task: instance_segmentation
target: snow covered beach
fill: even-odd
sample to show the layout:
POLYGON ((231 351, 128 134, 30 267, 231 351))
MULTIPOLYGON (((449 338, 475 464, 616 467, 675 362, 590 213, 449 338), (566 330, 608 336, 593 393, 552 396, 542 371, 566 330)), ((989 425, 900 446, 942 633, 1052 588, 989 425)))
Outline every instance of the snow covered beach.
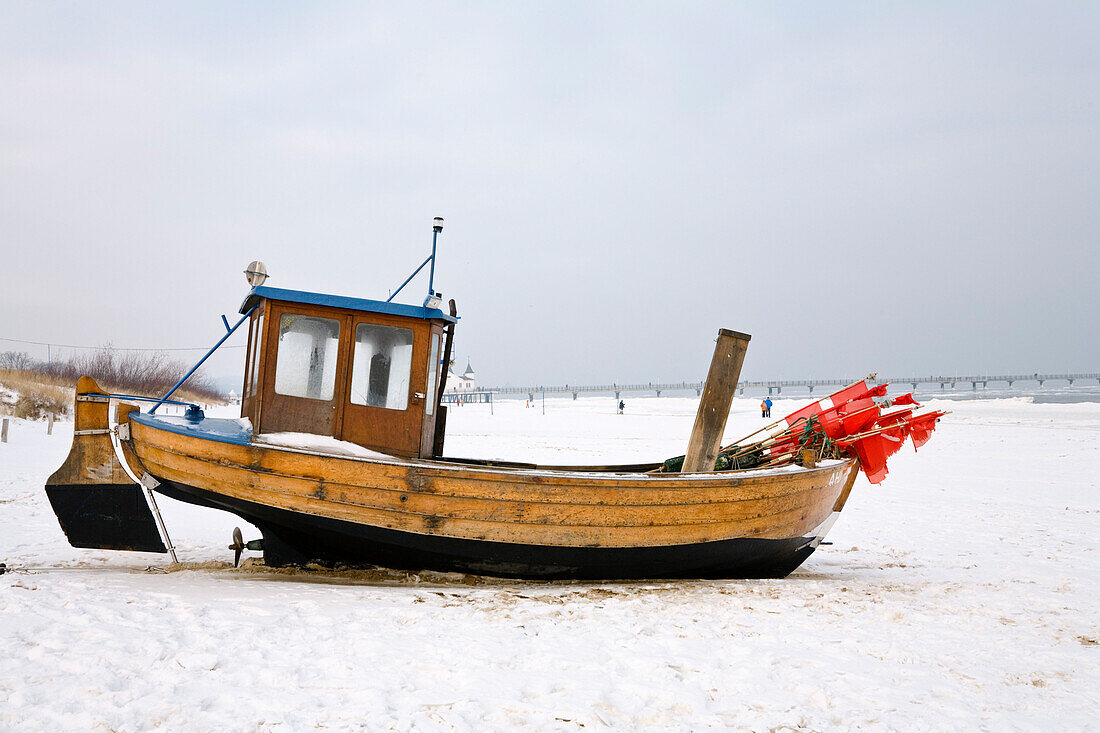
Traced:
MULTIPOLYGON (((1089 729, 1100 712, 1100 616, 1096 599, 1100 568, 1095 546, 1100 515, 1100 404, 1037 404, 1019 398, 928 403, 953 412, 918 456, 908 446, 891 461, 887 482, 873 488, 860 479, 830 541, 785 580, 627 583, 532 583, 396 573, 300 573, 230 567, 229 535, 238 518, 159 499, 184 569, 162 574, 163 556, 78 550, 67 546, 41 487, 68 451, 70 425, 58 423, 49 438, 42 423, 13 422, 8 444, 0 445, 0 562, 45 569, 0 575, 0 728, 19 730, 253 730, 356 729, 439 730, 625 728, 656 729, 1089 729)), ((612 398, 552 399, 527 409, 520 401, 458 407, 449 416, 447 454, 574 463, 655 460, 682 453, 695 411, 694 398, 628 399, 626 415, 616 415, 612 398)), ((757 399, 736 399, 727 435, 734 439, 760 426, 757 399)), ((781 416, 805 401, 785 398, 773 410, 781 416)))

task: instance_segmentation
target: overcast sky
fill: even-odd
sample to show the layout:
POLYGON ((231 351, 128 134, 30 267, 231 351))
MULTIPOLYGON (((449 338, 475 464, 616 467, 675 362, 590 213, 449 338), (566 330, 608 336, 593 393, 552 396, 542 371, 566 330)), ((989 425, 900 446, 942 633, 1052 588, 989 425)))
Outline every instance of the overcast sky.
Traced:
MULTIPOLYGON (((983 372, 1100 371, 1100 133, 1100 5, 1093 3, 438 3, 1 3, 0 45, 0 337, 59 343, 188 348, 213 344, 248 289, 241 272, 251 259, 265 260, 274 286, 384 299, 430 251, 432 216, 445 216, 435 285, 459 306, 458 361, 471 361, 482 382, 520 384, 699 379, 705 374, 719 327, 752 333, 744 379, 983 372)), ((213 374, 238 374, 244 354, 238 349, 216 357, 213 374)), ((424 276, 406 289, 408 303, 423 299, 424 276)))

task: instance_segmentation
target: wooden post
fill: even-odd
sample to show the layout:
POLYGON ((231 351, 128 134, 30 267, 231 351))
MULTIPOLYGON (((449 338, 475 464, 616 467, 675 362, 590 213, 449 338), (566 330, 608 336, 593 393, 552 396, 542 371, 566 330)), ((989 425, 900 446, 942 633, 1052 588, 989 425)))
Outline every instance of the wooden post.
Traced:
POLYGON ((802 454, 802 466, 805 468, 815 468, 817 464, 817 451, 813 449, 803 449, 802 454))
POLYGON ((713 471, 714 466, 751 335, 720 328, 713 358, 703 390, 681 473, 713 471))
POLYGON ((0 443, 7 443, 8 435, 9 422, 8 418, 3 418, 2 423, 2 427, 0 427, 0 443))
POLYGON ((54 417, 53 413, 49 413, 47 420, 47 436, 52 435, 52 431, 54 422, 54 417))

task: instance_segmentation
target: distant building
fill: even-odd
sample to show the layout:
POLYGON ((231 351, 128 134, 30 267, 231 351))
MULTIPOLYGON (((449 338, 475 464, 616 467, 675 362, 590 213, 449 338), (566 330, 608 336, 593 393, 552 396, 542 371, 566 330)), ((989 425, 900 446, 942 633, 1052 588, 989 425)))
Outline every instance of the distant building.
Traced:
POLYGON ((460 375, 454 373, 453 365, 449 368, 448 385, 456 391, 462 392, 475 390, 476 382, 475 373, 468 360, 466 370, 460 375))
POLYGON ((240 398, 236 391, 231 389, 228 394, 229 404, 240 404, 240 398))

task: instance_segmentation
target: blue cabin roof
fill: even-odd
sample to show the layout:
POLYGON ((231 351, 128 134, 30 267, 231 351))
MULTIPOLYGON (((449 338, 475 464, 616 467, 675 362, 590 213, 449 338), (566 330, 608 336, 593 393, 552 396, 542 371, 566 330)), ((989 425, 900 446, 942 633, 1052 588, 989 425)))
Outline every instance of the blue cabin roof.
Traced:
POLYGON ((379 313, 423 319, 436 319, 456 324, 457 319, 436 308, 357 298, 262 286, 253 288, 243 302, 239 312, 245 314, 261 297, 279 301, 294 302, 364 312, 379 313))

